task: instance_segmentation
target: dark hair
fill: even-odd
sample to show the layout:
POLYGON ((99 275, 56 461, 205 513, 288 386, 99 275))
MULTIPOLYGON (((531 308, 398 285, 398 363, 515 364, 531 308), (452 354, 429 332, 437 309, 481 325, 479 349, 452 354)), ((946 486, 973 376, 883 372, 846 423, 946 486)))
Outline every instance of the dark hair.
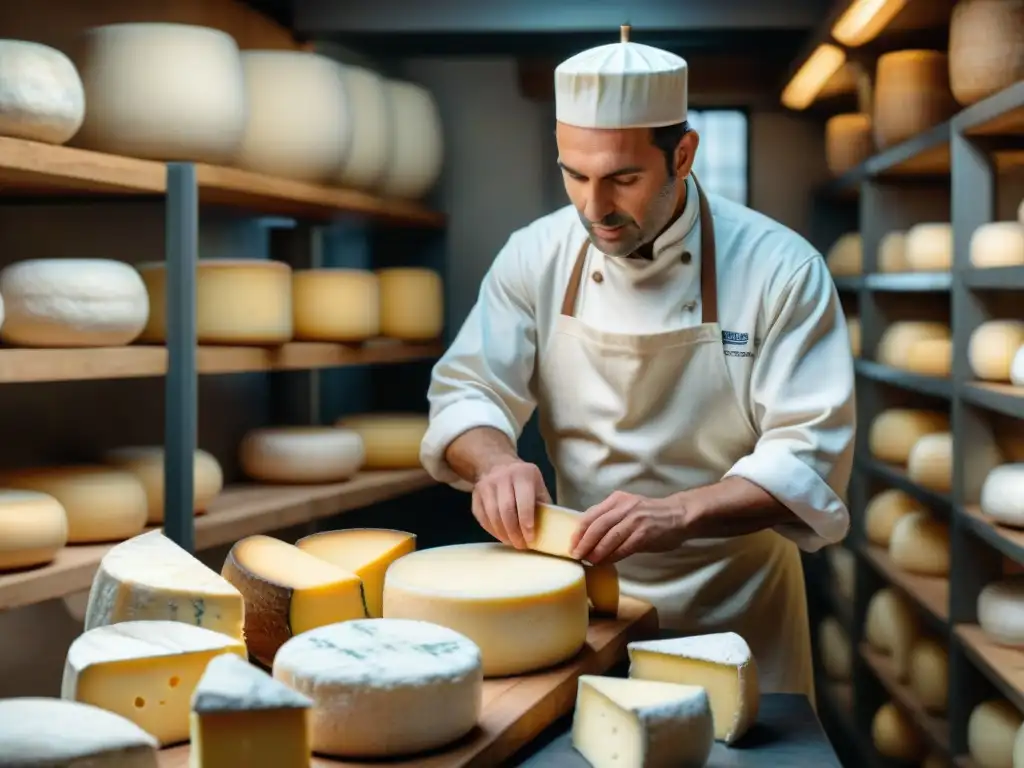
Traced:
POLYGON ((675 176, 674 162, 676 149, 685 134, 691 130, 687 120, 685 122, 652 128, 652 143, 663 152, 666 163, 667 171, 670 178, 675 176))

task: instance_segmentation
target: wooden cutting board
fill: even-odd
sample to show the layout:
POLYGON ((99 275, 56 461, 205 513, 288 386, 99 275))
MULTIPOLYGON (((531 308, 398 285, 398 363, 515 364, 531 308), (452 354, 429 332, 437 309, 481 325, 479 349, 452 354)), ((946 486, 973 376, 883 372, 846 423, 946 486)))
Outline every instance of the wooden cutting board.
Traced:
MULTIPOLYGON (((617 619, 593 619, 588 632, 586 647, 572 660, 554 669, 531 675, 484 681, 482 714, 477 728, 460 741, 443 751, 400 761, 387 761, 388 768, 493 768, 509 758, 557 720, 573 710, 578 677, 583 674, 601 674, 625 659, 627 642, 653 637, 657 631, 656 610, 647 603, 622 596, 617 619)), ((159 768, 189 768, 190 746, 182 745, 161 750, 159 768)), ((379 762, 355 762, 313 757, 311 768, 358 768, 380 766, 379 762)))

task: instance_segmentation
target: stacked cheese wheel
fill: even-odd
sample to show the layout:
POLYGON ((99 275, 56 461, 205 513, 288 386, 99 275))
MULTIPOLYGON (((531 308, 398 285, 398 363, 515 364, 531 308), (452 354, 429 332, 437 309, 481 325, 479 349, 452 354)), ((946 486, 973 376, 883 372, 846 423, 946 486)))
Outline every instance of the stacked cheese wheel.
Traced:
MULTIPOLYGON (((873 457, 884 462, 904 467, 910 479, 922 488, 941 493, 949 493, 952 481, 952 442, 948 415, 941 412, 919 409, 893 408, 881 412, 872 422, 869 433, 869 449, 873 457)), ((985 458, 998 464, 997 451, 993 448, 992 455, 985 458)), ((911 525, 901 519, 900 525, 911 525)))
POLYGON ((875 144, 880 150, 908 139, 949 119, 956 110, 956 104, 950 91, 948 61, 945 52, 927 50, 903 50, 883 54, 878 60, 876 70, 874 108, 872 119, 875 144))
POLYGON ((946 377, 950 375, 952 362, 952 334, 948 323, 931 321, 897 321, 887 327, 880 338, 877 350, 878 361, 891 367, 931 376, 946 377))

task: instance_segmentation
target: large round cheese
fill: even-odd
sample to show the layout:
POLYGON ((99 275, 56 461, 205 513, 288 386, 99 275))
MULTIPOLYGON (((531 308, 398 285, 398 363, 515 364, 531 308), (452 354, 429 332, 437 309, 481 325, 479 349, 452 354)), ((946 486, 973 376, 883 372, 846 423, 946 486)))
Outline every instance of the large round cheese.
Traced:
POLYGON ((63 507, 54 497, 40 492, 0 489, 0 572, 42 565, 51 562, 68 540, 68 527, 67 516, 63 507))
POLYGON ((342 417, 336 422, 336 426, 354 431, 361 436, 366 454, 365 468, 375 470, 421 468, 420 447, 429 424, 427 415, 395 413, 367 413, 342 417))
MULTIPOLYGON (((165 451, 162 446, 128 446, 109 451, 104 456, 104 463, 119 467, 133 473, 142 484, 146 492, 148 509, 147 522, 152 525, 162 523, 164 519, 164 507, 165 451)), ((224 482, 222 468, 214 456, 205 451, 197 449, 194 454, 193 475, 193 507, 196 514, 205 512, 209 504, 222 490, 224 482)))
POLYGON ((1024 463, 1008 463, 992 468, 985 477, 980 494, 980 506, 982 512, 1000 524, 1024 529, 1024 463))
POLYGON ((1017 575, 987 584, 980 592, 976 603, 978 623, 990 639, 1002 645, 1013 647, 1024 647, 1024 575, 1017 575))
POLYGON ((482 707, 483 678, 480 648, 463 634, 435 623, 387 618, 347 621, 317 628, 290 639, 278 650, 273 663, 273 677, 314 700, 310 721, 311 747, 316 753, 346 758, 384 758, 414 754, 442 747, 461 738, 476 726, 482 707))
POLYGON ((84 85, 87 106, 84 123, 74 139, 74 145, 101 151, 166 161, 192 161, 225 164, 233 157, 245 130, 247 108, 244 82, 237 44, 231 36, 216 29, 172 23, 128 23, 96 27, 85 32, 76 60, 84 85))
POLYGON ((274 483, 329 483, 347 481, 364 465, 365 453, 362 439, 356 431, 330 427, 276 427, 257 429, 245 434, 240 447, 240 463, 245 473, 253 479, 274 483))
POLYGON ((922 506, 914 499, 904 492, 897 489, 887 489, 872 497, 865 508, 865 532, 869 542, 887 548, 890 542, 893 528, 897 521, 909 513, 923 511, 922 506))
POLYGON ((18 40, 0 40, 0 135, 53 144, 63 144, 73 137, 82 124, 85 114, 85 95, 82 81, 73 63, 63 52, 43 44, 18 40))
POLYGON ((950 22, 949 45, 950 86, 956 99, 962 106, 968 106, 1024 79, 1024 3, 1019 0, 960 0, 954 6, 950 22))
POLYGON ((1014 356, 1024 344, 1024 320, 991 320, 980 325, 971 333, 968 354, 971 370, 978 379, 986 381, 1009 382, 1014 356))
POLYGON ((852 667, 852 649, 850 639, 836 618, 832 616, 828 616, 822 620, 818 630, 818 639, 822 665, 826 674, 830 679, 843 682, 850 679, 852 667))
POLYGON ((848 549, 839 544, 826 547, 825 552, 838 594, 842 599, 852 602, 854 598, 855 572, 856 568, 855 555, 848 549))
POLYGON ((896 676, 901 681, 907 680, 909 674, 912 651, 920 635, 920 622, 907 600, 890 588, 883 588, 876 592, 869 601, 866 613, 865 626, 865 638, 876 651, 890 656, 896 676))
POLYGON ((925 434, 913 446, 907 460, 907 475, 910 480, 923 488, 941 493, 951 492, 953 465, 953 442, 951 432, 925 434))
POLYGON ((999 221, 980 225, 971 235, 969 252, 971 266, 977 268, 987 268, 1024 265, 1024 229, 1018 221, 999 221))
POLYGON ((859 317, 847 317, 847 326, 852 356, 857 357, 861 356, 862 346, 862 334, 861 323, 859 317))
POLYGON ((942 713, 946 711, 949 691, 949 665, 948 654, 944 647, 931 638, 921 638, 914 646, 911 653, 909 673, 909 683, 918 703, 928 711, 935 713, 942 713))
POLYGON ((879 242, 877 260, 878 271, 884 273, 898 273, 910 271, 911 267, 906 258, 906 231, 892 231, 885 234, 879 242))
POLYGON ((909 347, 906 360, 903 366, 905 370, 922 375, 940 377, 950 377, 952 368, 953 346, 951 337, 950 338, 926 339, 913 342, 909 347))
POLYGON ((572 560, 519 551, 495 542, 438 547, 416 551, 396 560, 386 571, 383 599, 383 617, 411 619, 432 622, 464 634, 481 648, 484 676, 495 677, 526 674, 564 662, 578 653, 585 643, 589 617, 584 568, 572 560))
POLYGON ((911 720, 890 701, 878 709, 872 721, 872 741, 879 755, 896 760, 917 761, 923 757, 927 748, 923 736, 911 720))
POLYGON ((388 163, 390 114, 384 78, 371 70, 345 64, 342 68, 343 90, 347 103, 350 125, 350 136, 348 148, 335 181, 342 186, 360 189, 374 189, 385 172, 388 163))
POLYGON ((880 150, 908 139, 948 119, 957 108, 949 89, 948 61, 945 53, 932 50, 902 50, 883 54, 877 61, 874 98, 873 126, 875 142, 880 150))
POLYGON ((121 262, 102 259, 35 259, 10 264, 0 272, 0 294, 3 298, 4 318, 0 333, 4 342, 11 345, 35 347, 89 347, 126 345, 136 339, 142 331, 149 317, 150 307, 144 284, 135 269, 121 262))
POLYGON ((379 270, 381 319, 380 330, 382 335, 407 341, 430 341, 438 338, 442 333, 444 322, 444 292, 440 275, 432 270, 420 268, 391 268, 379 270))
POLYGON ((378 336, 380 332, 380 290, 378 277, 373 271, 350 269, 313 269, 294 272, 292 278, 294 325, 295 340, 338 342, 359 342, 378 336))
POLYGON ((952 338, 949 325, 945 323, 925 321, 896 321, 886 328, 878 342, 877 357, 879 362, 892 367, 905 368, 912 347, 922 341, 931 340, 944 340, 952 338))
POLYGON ((351 131, 350 110, 344 96, 341 64, 330 58, 312 52, 291 50, 246 50, 241 53, 249 112, 243 139, 233 163, 243 169, 310 182, 326 182, 336 176, 348 149, 351 131))
POLYGON ((830 248, 826 256, 826 264, 833 277, 849 277, 861 275, 863 271, 863 251, 861 234, 853 232, 845 234, 839 237, 830 248))
POLYGON ((910 228, 907 233, 905 244, 905 257, 910 271, 927 272, 935 272, 950 271, 953 261, 953 231, 950 223, 921 223, 910 228))
POLYGON ((440 175, 444 157, 444 146, 440 114, 432 95, 424 88, 411 82, 387 80, 384 85, 389 107, 388 135, 388 162, 380 184, 380 191, 386 196, 413 199, 421 198, 430 190, 440 175))
POLYGON ((874 153, 870 115, 861 113, 837 114, 828 120, 825 127, 826 159, 829 170, 834 176, 839 176, 866 161, 874 153))
POLYGON ((871 423, 869 434, 869 449, 872 456, 880 461, 897 464, 905 464, 908 460, 913 447, 922 436, 935 433, 946 432, 950 429, 948 415, 935 411, 898 408, 892 408, 881 412, 871 423))
POLYGON ((947 523, 934 517, 928 512, 914 512, 903 517, 894 525, 889 548, 889 555, 895 565, 905 571, 928 576, 945 576, 949 574, 950 551, 950 538, 949 527, 947 523))
POLYGON ((63 507, 67 517, 67 541, 74 544, 124 540, 138 534, 144 529, 147 518, 147 500, 144 487, 134 475, 121 469, 98 466, 71 466, 67 467, 44 467, 10 470, 0 473, 0 487, 36 491, 53 497, 63 507))
POLYGON ((1013 768, 1013 754, 1015 737, 1024 720, 1019 710, 1006 700, 990 700, 978 704, 972 711, 967 723, 967 737, 968 751, 977 768, 1013 768))
MULTIPOLYGON (((291 341, 293 333, 291 270, 287 264, 274 260, 222 259, 199 260, 196 272, 196 329, 198 342, 206 344, 276 345, 291 341)), ((139 270, 148 292, 151 309, 148 322, 140 337, 140 341, 161 343, 166 341, 166 262, 139 264, 139 270)))

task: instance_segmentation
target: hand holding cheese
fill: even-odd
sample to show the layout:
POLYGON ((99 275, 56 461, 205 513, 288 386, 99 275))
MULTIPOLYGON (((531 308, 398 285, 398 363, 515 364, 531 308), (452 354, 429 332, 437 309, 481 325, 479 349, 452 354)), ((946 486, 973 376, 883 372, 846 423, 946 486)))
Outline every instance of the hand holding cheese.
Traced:
POLYGON ((517 460, 498 463, 479 477, 473 489, 472 510, 475 518, 487 532, 503 543, 522 549, 527 548, 529 539, 532 538, 534 525, 534 509, 537 501, 550 503, 551 499, 539 469, 536 465, 517 460))

